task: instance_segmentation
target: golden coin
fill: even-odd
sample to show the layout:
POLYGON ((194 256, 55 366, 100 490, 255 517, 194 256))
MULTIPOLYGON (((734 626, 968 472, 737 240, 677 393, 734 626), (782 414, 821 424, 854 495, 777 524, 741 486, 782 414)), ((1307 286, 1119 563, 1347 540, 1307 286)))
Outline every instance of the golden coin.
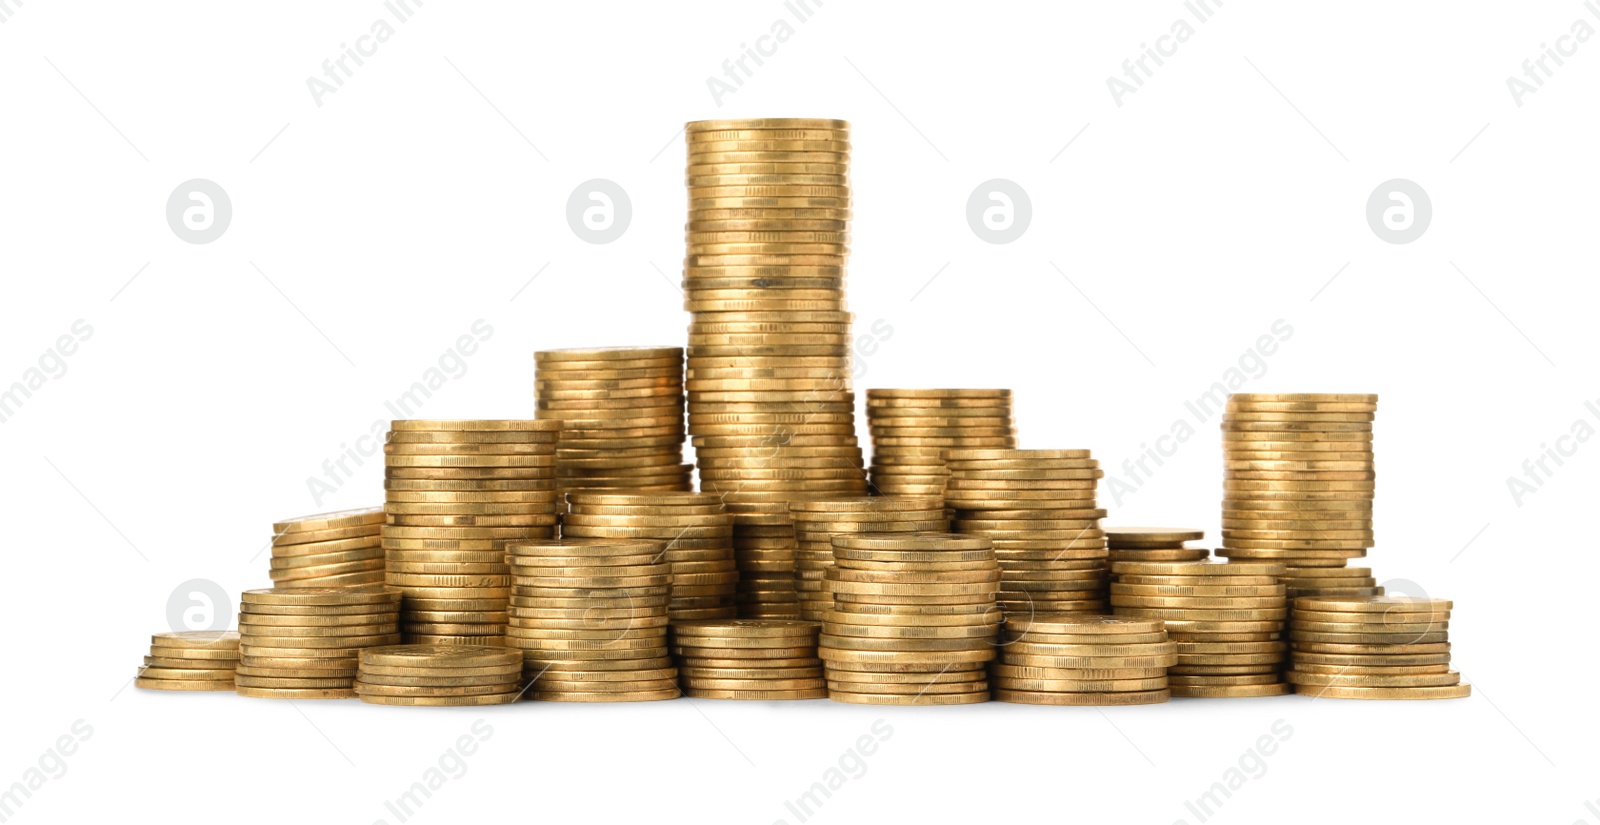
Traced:
POLYGON ((1297 685, 1295 692, 1319 697, 1344 699, 1411 700, 1467 698, 1471 693, 1470 684, 1462 683, 1457 685, 1428 687, 1364 687, 1309 685, 1297 685))
POLYGON ((1171 684, 1171 696, 1187 698, 1247 698, 1283 695, 1293 692, 1292 686, 1285 683, 1266 683, 1262 684, 1216 685, 1187 685, 1171 684))
POLYGON ((370 693, 356 693, 363 702, 375 704, 407 706, 479 706, 507 704, 517 701, 521 696, 517 691, 480 695, 452 696, 389 696, 370 693))
POLYGON ((190 691, 231 691, 236 688, 233 680, 164 679, 136 677, 134 681, 135 688, 154 690, 190 691))

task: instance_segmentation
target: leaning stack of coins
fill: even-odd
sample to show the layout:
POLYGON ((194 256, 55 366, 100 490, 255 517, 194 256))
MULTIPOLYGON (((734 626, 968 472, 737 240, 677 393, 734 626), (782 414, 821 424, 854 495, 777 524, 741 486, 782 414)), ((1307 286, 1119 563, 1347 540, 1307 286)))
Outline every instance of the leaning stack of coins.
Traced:
POLYGON ((356 696, 353 688, 359 651, 367 647, 399 644, 400 590, 381 586, 252 590, 241 593, 239 663, 235 679, 239 696, 296 699, 349 698, 356 696))
POLYGON ((225 631, 178 631, 153 634, 149 654, 135 676, 135 687, 144 689, 184 691, 235 691, 235 674, 239 659, 239 633, 225 631))
POLYGON ((1111 565, 1116 578, 1111 587, 1111 603, 1116 616, 1163 620, 1170 639, 1177 643, 1177 663, 1168 670, 1172 696, 1200 698, 1222 698, 1279 695, 1291 692, 1281 673, 1288 649, 1282 637, 1288 610, 1280 578, 1284 570, 1278 563, 1200 561, 1196 562, 1116 562, 1111 565))
POLYGON ((507 704, 519 699, 522 658, 520 651, 500 648, 479 648, 449 645, 401 645, 371 648, 361 651, 354 686, 355 692, 363 702, 386 705, 415 706, 474 706, 507 704))
POLYGON ((831 699, 848 703, 898 705, 968 704, 989 700, 986 664, 996 657, 995 638, 1001 615, 995 598, 1001 572, 987 537, 946 534, 900 535, 840 535, 834 535, 835 567, 826 573, 835 604, 824 616, 820 647, 831 699))
POLYGON ((1208 558, 1209 550, 1185 546, 1185 542, 1203 539, 1204 531, 1199 529, 1137 526, 1124 527, 1105 527, 1110 562, 1125 561, 1199 561, 1208 558))
POLYGON ((850 212, 848 123, 816 119, 752 119, 687 123, 689 217, 684 275, 685 308, 693 314, 688 355, 689 430, 695 445, 702 490, 729 495, 729 501, 782 501, 804 494, 864 495, 867 489, 861 451, 854 432, 851 319, 843 297, 850 212))
POLYGON ((941 498, 853 497, 849 498, 794 501, 789 505, 796 535, 795 572, 801 619, 820 622, 825 612, 832 607, 832 595, 825 587, 825 573, 834 566, 832 538, 835 534, 859 535, 893 533, 945 533, 950 529, 941 498))
POLYGON ((796 531, 787 503, 781 500, 768 502, 729 502, 726 506, 733 519, 733 544, 739 575, 737 590, 738 615, 742 618, 794 619, 800 616, 796 575, 796 531))
POLYGON ((668 609, 671 576, 662 541, 585 540, 514 543, 506 548, 513 576, 510 626, 506 630, 506 644, 523 652, 525 682, 531 698, 575 702, 625 702, 676 698, 679 694, 667 641, 668 609))
POLYGON ((578 492, 568 492, 568 512, 563 519, 562 537, 572 539, 649 540, 665 542, 665 557, 672 575, 668 614, 672 621, 698 619, 729 619, 737 616, 736 593, 739 572, 734 559, 732 519, 717 495, 687 492, 637 493, 578 492))
POLYGON ((274 524, 271 546, 270 576, 276 588, 359 586, 384 583, 384 555, 380 535, 385 516, 382 506, 285 519, 274 524))
POLYGON ((406 642, 426 644, 501 645, 511 578, 503 556, 506 542, 554 537, 558 505, 555 488, 555 452, 562 422, 550 420, 394 420, 385 449, 387 522, 382 533, 387 562, 387 583, 405 592, 403 627, 406 642))
POLYGON ((942 454, 949 449, 1017 447, 1010 389, 868 389, 867 394, 867 420, 872 442, 871 482, 874 493, 887 496, 943 497, 949 473, 942 454))
POLYGON ((1097 480, 1104 474, 1088 450, 952 449, 945 453, 950 472, 944 501, 955 510, 955 532, 990 537, 1003 574, 998 598, 1008 616, 1047 613, 1103 613, 1106 609, 1108 549, 1099 521, 1107 512, 1096 505, 1097 480))
POLYGON ((1343 568, 1349 559, 1364 557, 1373 543, 1372 509, 1375 478, 1372 441, 1377 395, 1352 394, 1237 394, 1230 396, 1222 422, 1225 469, 1222 545, 1216 555, 1236 560, 1273 561, 1283 564, 1289 577, 1298 578, 1299 569, 1343 568))
POLYGON ((818 656, 819 624, 804 621, 757 619, 672 622, 674 651, 684 695, 692 698, 762 700, 814 699, 827 697, 822 661, 818 656))
POLYGON ((1450 669, 1449 620, 1452 604, 1449 600, 1392 596, 1372 597, 1304 597, 1297 599, 1292 638, 1291 666, 1288 677, 1296 693, 1332 698, 1359 699, 1427 699, 1460 698, 1470 696, 1470 684, 1462 683, 1460 674, 1450 669))
POLYGON ((559 486, 564 491, 591 489, 660 491, 691 489, 692 466, 683 462, 685 435, 683 383, 683 351, 681 347, 587 348, 535 352, 537 419, 559 419, 563 424, 556 454, 559 486))
POLYGON ((1049 614, 1005 619, 999 659, 991 668, 995 700, 1040 705, 1132 705, 1161 703, 1170 700, 1167 669, 1176 662, 1176 645, 1169 641, 1161 620, 1121 617, 1049 614))

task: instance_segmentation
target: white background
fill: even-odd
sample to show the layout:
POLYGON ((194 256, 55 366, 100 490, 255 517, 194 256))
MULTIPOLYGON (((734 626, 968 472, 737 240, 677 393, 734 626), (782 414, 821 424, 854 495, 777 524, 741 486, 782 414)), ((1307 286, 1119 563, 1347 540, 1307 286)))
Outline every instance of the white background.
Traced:
MULTIPOLYGON (((379 3, 8 3, 0 32, 0 217, 4 290, 0 384, 18 380, 80 318, 94 333, 0 429, 7 534, 0 617, 8 635, 0 786, 19 780, 78 718, 94 731, 14 816, 20 823, 135 816, 250 821, 400 821, 386 807, 481 718, 493 732, 413 818, 438 824, 484 818, 797 823, 787 807, 882 718, 894 731, 812 817, 814 821, 1201 821, 1188 807, 1280 719, 1294 731, 1214 816, 1216 822, 1404 818, 1598 822, 1590 595, 1597 571, 1592 515, 1600 446, 1584 445, 1519 505, 1506 483, 1581 418, 1596 428, 1595 236, 1597 42, 1586 43, 1517 107, 1505 81, 1581 18, 1600 23, 1581 3, 1225 4, 1119 108, 1105 82, 1187 11, 1177 2, 1077 5, 827 3, 718 107, 705 80, 788 12, 778 1, 708 4, 426 4, 318 107, 305 82, 388 11, 379 3), (495 332, 420 412, 429 417, 531 416, 532 351, 555 346, 680 343, 683 121, 736 116, 831 116, 852 121, 856 210, 849 300, 861 326, 883 318, 895 331, 864 363, 860 386, 1012 386, 1024 447, 1093 447, 1111 474, 1172 425, 1279 318, 1295 330, 1246 390, 1379 392, 1376 574, 1455 600, 1455 663, 1478 690, 1468 701, 1372 704, 1288 697, 1104 710, 987 705, 947 710, 703 702, 581 707, 546 703, 436 711, 140 692, 127 684, 178 583, 205 577, 232 592, 267 585, 265 546, 273 519, 381 501, 379 461, 316 503, 306 486, 479 318, 495 332), (1033 225, 1011 245, 985 244, 965 224, 966 197, 989 178, 1016 180, 1032 197, 1033 225), (208 246, 178 240, 163 216, 168 194, 191 177, 213 179, 232 196, 233 225, 208 246), (564 203, 589 178, 614 179, 632 196, 633 224, 618 242, 591 246, 567 228, 564 203), (1367 195, 1391 177, 1417 181, 1434 203, 1431 228, 1407 246, 1381 242, 1364 220, 1367 195)), ((1220 454, 1214 419, 1112 512, 1111 522, 1217 526, 1220 454)))

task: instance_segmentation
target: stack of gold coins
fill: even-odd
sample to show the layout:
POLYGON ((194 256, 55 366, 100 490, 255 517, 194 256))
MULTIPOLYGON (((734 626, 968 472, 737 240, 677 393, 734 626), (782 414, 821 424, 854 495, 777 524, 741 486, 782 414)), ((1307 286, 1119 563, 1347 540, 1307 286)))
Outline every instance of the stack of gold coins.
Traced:
POLYGON ((513 579, 510 626, 506 629, 506 645, 522 650, 525 682, 531 698, 575 702, 625 702, 676 698, 680 694, 669 654, 667 632, 671 576, 662 541, 585 540, 514 543, 507 548, 513 579))
POLYGON ((834 535, 835 567, 826 573, 835 604, 825 615, 820 641, 830 698, 847 703, 901 705, 968 704, 989 700, 986 664, 996 657, 995 640, 1001 615, 995 598, 1001 573, 988 538, 947 534, 899 535, 834 535))
POLYGON ((865 495, 866 481, 861 452, 854 430, 851 320, 844 293, 850 211, 848 124, 839 120, 797 119, 699 121, 686 124, 689 208, 684 275, 685 308, 694 315, 689 335, 687 380, 689 425, 703 490, 727 495, 729 501, 783 501, 808 494, 865 495))
POLYGON ((1291 668, 1287 676, 1297 693, 1330 698, 1361 699, 1433 699, 1469 697, 1471 689, 1451 667, 1448 625, 1453 602, 1440 599, 1383 596, 1375 597, 1304 597, 1297 599, 1292 638, 1291 668))
POLYGON ((739 572, 735 562, 733 544, 733 522, 717 495, 685 492, 637 493, 579 492, 568 492, 568 512, 563 519, 562 537, 574 539, 649 540, 665 542, 665 557, 672 575, 668 614, 673 621, 697 619, 729 619, 737 616, 736 593, 739 572))
POLYGON ((535 352, 537 418, 562 421, 561 438, 556 452, 558 484, 563 491, 592 489, 661 491, 690 489, 693 466, 683 463, 685 435, 683 383, 683 350, 679 347, 565 349, 535 352))
POLYGON ((1044 613, 1105 613, 1108 578, 1106 538, 1099 521, 1107 514, 1096 502, 1098 480, 1104 474, 1088 450, 949 449, 945 454, 950 473, 944 500, 955 512, 955 532, 990 537, 1003 574, 999 597, 1006 614, 1023 616, 1044 613))
POLYGON ((1222 545, 1216 555, 1232 559, 1280 562, 1292 578, 1300 568, 1343 568, 1349 559, 1364 557, 1374 541, 1372 511, 1375 476, 1372 441, 1377 395, 1356 394, 1237 394, 1230 396, 1222 422, 1225 470, 1222 545))
POLYGON ((785 501, 767 502, 731 502, 726 505, 733 519, 733 538, 735 557, 740 575, 737 587, 738 615, 743 618, 795 619, 800 616, 796 575, 796 534, 794 524, 785 501))
POLYGON ((872 442, 871 482, 874 493, 887 496, 943 497, 948 473, 943 457, 944 450, 971 448, 1013 448, 1017 446, 1010 389, 868 389, 867 394, 867 420, 872 442))
POLYGON ((1208 558, 1209 550, 1186 546, 1185 542, 1201 540, 1204 536, 1204 530, 1185 528, 1130 526, 1128 527, 1105 527, 1110 561, 1199 561, 1208 558))
POLYGON ((1116 616, 1163 620, 1170 639, 1177 643, 1177 661, 1169 670, 1169 682, 1173 697, 1222 698, 1279 695, 1291 692, 1282 675, 1288 645, 1282 638, 1288 610, 1282 583, 1283 566, 1270 562, 1197 562, 1116 562, 1111 565, 1116 578, 1111 587, 1111 603, 1116 616))
POLYGON ((948 533, 949 526, 941 498, 853 497, 849 498, 794 501, 789 505, 796 535, 795 566, 801 618, 811 621, 821 621, 825 612, 832 607, 832 595, 825 587, 825 573, 834 566, 832 538, 834 534, 933 533, 948 533))
POLYGON ((276 588, 360 586, 384 583, 384 555, 380 535, 385 516, 381 506, 286 519, 274 524, 271 546, 270 576, 276 588))
POLYGON ((403 628, 406 643, 501 645, 511 578, 503 556, 506 542, 554 537, 559 505, 555 488, 555 452, 562 422, 550 420, 394 420, 385 449, 387 522, 382 530, 388 584, 405 592, 403 628))
POLYGON ((818 656, 818 623, 789 620, 749 619, 672 622, 674 649, 684 696, 695 698, 759 700, 817 699, 827 697, 822 661, 818 656))
POLYGON ((239 633, 226 631, 179 631, 153 634, 149 653, 135 678, 135 686, 144 689, 184 691, 233 691, 235 687, 235 673, 239 660, 239 633))
POLYGON ((1338 567, 1318 568, 1302 567, 1288 570, 1283 580, 1291 606, 1291 624, 1294 616, 1293 607, 1296 599, 1307 596, 1352 597, 1384 596, 1385 587, 1378 585, 1370 567, 1338 567))
POLYGON ((995 700, 1039 705, 1132 705, 1162 703, 1169 700, 1167 668, 1175 663, 1177 646, 1169 640, 1161 620, 1124 617, 1045 614, 1005 619, 999 659, 991 668, 995 700))
POLYGON ((518 650, 499 648, 480 648, 451 645, 401 645, 365 649, 360 653, 354 689, 362 701, 375 704, 411 706, 474 706, 507 704, 519 699, 523 657, 518 650))
POLYGON ((236 679, 238 695, 261 698, 312 699, 355 697, 353 688, 359 652, 367 647, 399 644, 400 590, 381 586, 247 590, 241 596, 239 660, 236 679))

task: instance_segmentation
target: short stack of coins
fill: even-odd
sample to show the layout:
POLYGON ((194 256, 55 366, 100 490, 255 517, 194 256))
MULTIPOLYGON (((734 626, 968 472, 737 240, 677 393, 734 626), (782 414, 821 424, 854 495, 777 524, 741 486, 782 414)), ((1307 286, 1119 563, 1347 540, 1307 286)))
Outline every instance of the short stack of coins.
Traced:
POLYGON ((796 573, 796 536, 794 524, 786 501, 766 502, 731 502, 726 505, 733 519, 733 540, 736 563, 740 573, 736 594, 739 618, 793 619, 800 617, 796 573))
POLYGON ((826 698, 827 693, 822 662, 818 656, 819 624, 792 620, 753 619, 749 620, 706 620, 672 623, 673 651, 677 658, 679 678, 684 695, 693 698, 749 700, 781 700, 826 698))
POLYGON ((686 440, 683 387, 684 353, 681 347, 619 347, 536 351, 536 418, 562 421, 561 438, 556 452, 558 485, 563 492, 586 489, 659 491, 691 489, 692 466, 683 462, 683 446, 686 440))
POLYGON ((261 698, 312 699, 356 697, 353 687, 360 651, 369 647, 399 644, 400 590, 381 586, 250 590, 242 593, 239 620, 239 663, 235 680, 238 695, 261 698))
POLYGON ((1001 572, 991 544, 986 537, 948 534, 898 535, 834 535, 835 567, 826 573, 835 604, 824 616, 819 652, 824 663, 830 699, 857 704, 910 705, 972 704, 989 700, 986 664, 996 657, 995 640, 1001 617, 996 598, 1001 572))
POLYGON ((945 450, 971 448, 1013 448, 1017 446, 1012 407, 1012 392, 1007 389, 868 389, 866 413, 872 444, 871 484, 874 494, 889 496, 943 497, 949 473, 942 456, 945 450))
POLYGON ((1322 568, 1300 567, 1287 570, 1283 580, 1286 586, 1291 608, 1291 623, 1294 619, 1293 607, 1296 599, 1307 596, 1350 597, 1384 596, 1385 588, 1377 583, 1371 568, 1363 567, 1332 567, 1322 568))
POLYGON ((149 653, 134 679, 135 687, 142 689, 182 691, 235 691, 235 674, 239 659, 239 633, 226 631, 178 631, 153 634, 149 653))
POLYGON ((953 449, 944 453, 950 470, 945 497, 946 506, 955 509, 954 532, 990 537, 1003 574, 998 598, 1008 616, 1046 613, 1104 613, 1107 607, 1108 553, 1105 534, 1099 523, 1106 513, 1096 502, 1098 480, 1104 473, 1088 450, 953 449))
POLYGON ((990 667, 995 700, 1040 705, 1135 705, 1161 703, 1170 700, 1167 669, 1176 663, 1177 645, 1169 640, 1161 620, 1129 617, 1046 614, 1006 618, 998 660, 990 667))
POLYGON ((804 494, 865 495, 866 481, 860 446, 855 436, 851 323, 844 292, 849 236, 849 124, 838 120, 788 118, 691 122, 686 125, 688 213, 684 275, 685 309, 692 313, 688 352, 688 413, 702 490, 729 495, 729 501, 781 501, 804 494))
POLYGON ((1450 666, 1448 625, 1453 602, 1442 599, 1378 596, 1374 597, 1304 597, 1297 599, 1292 638, 1291 668, 1287 676, 1297 693, 1329 698, 1360 699, 1426 699, 1465 698, 1472 690, 1450 666))
POLYGON ((825 573, 834 566, 832 538, 835 534, 860 535, 894 533, 945 533, 950 530, 941 498, 913 498, 863 497, 793 501, 789 505, 796 535, 795 570, 801 618, 810 621, 820 621, 833 604, 832 595, 825 587, 825 573))
POLYGON ((386 555, 387 583, 405 593, 402 627, 407 643, 500 646, 511 582, 503 553, 507 542, 554 537, 559 505, 555 488, 556 449, 562 422, 553 420, 395 420, 385 446, 386 523, 381 534, 386 555))
POLYGON ((523 678, 530 698, 574 702, 615 702, 672 699, 680 695, 668 649, 668 610, 671 576, 662 541, 584 540, 513 543, 506 550, 514 581, 505 645, 521 650, 524 662, 523 678))
POLYGON ((1167 671, 1172 696, 1198 698, 1223 698, 1280 695, 1292 692, 1282 673, 1288 646, 1282 638, 1288 610, 1281 578, 1283 566, 1272 562, 1114 562, 1110 598, 1114 614, 1123 617, 1163 620, 1169 637, 1177 646, 1177 662, 1167 671))
POLYGON ((384 552, 379 538, 385 515, 382 506, 286 519, 274 524, 271 544, 270 577, 277 588, 359 586, 384 583, 384 552))
POLYGON ((1139 526, 1105 527, 1110 561, 1169 561, 1176 562, 1199 561, 1206 559, 1209 555, 1209 549, 1186 546, 1186 542, 1204 539, 1204 531, 1199 529, 1139 526))
POLYGON ((475 706, 508 704, 519 699, 523 663, 520 651, 502 648, 448 645, 402 645, 372 648, 361 651, 353 690, 363 702, 385 705, 412 706, 475 706))
POLYGON ((665 555, 672 577, 668 614, 672 620, 729 619, 737 615, 736 592, 739 575, 734 556, 733 521, 717 495, 685 492, 640 493, 616 493, 592 491, 568 492, 568 512, 563 518, 562 537, 574 539, 639 539, 665 542, 665 555))
POLYGON ((1222 544, 1217 556, 1244 561, 1272 561, 1284 564, 1288 578, 1297 579, 1300 568, 1327 569, 1344 567, 1349 559, 1364 557, 1374 541, 1372 516, 1375 476, 1372 442, 1377 396, 1362 394, 1236 394, 1229 397, 1221 425, 1224 450, 1224 496, 1222 508, 1222 544))

